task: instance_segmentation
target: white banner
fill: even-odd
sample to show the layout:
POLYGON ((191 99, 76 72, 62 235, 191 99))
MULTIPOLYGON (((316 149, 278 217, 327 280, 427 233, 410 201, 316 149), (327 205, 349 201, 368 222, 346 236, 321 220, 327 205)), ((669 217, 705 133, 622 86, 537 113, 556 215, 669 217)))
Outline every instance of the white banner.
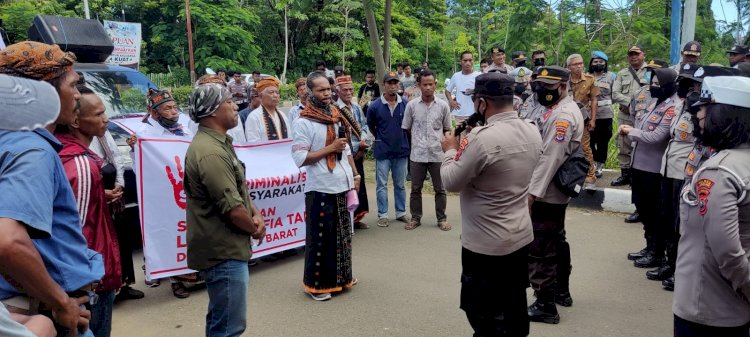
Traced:
POLYGON ((140 58, 141 44, 142 39, 141 34, 141 23, 136 23, 120 22, 104 20, 103 23, 105 30, 111 39, 114 46, 114 51, 105 63, 124 66, 132 68, 138 68, 140 58))
MULTIPOLYGON (((187 267, 186 214, 185 194, 182 185, 184 174, 184 156, 191 141, 175 137, 148 137, 138 139, 135 149, 135 168, 140 211, 140 215, 147 279, 156 279, 194 272, 187 267)), ((304 187, 306 172, 295 165, 291 157, 291 139, 260 144, 234 146, 238 157, 246 166, 246 177, 251 199, 264 216, 267 232, 260 245, 253 243, 253 259, 277 252, 305 245, 305 220, 304 187)))

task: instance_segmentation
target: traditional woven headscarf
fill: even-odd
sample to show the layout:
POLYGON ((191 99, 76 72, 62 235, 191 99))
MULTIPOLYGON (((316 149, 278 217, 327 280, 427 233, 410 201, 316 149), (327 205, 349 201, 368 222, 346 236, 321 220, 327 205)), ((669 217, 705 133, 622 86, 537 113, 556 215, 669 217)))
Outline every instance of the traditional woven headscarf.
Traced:
POLYGON ((8 75, 28 78, 47 81, 58 78, 71 69, 76 60, 75 54, 62 51, 58 45, 51 45, 38 42, 28 41, 24 41, 9 46, 0 52, 0 72, 8 75))
POLYGON ((264 89, 272 86, 277 88, 279 87, 280 81, 274 77, 266 77, 268 78, 261 79, 256 85, 256 89, 258 93, 261 93, 264 89))
MULTIPOLYGON (((334 129, 334 124, 342 123, 339 127, 344 127, 347 139, 347 143, 351 143, 351 126, 346 118, 343 118, 340 110, 334 104, 325 104, 317 100, 314 96, 310 95, 309 97, 310 101, 318 103, 309 104, 305 105, 304 109, 300 112, 300 117, 304 118, 326 125, 327 128, 325 145, 327 146, 333 143, 337 136, 334 129)), ((333 172, 337 159, 336 153, 332 153, 326 156, 326 163, 330 172, 333 172)))
POLYGON ((148 108, 151 109, 156 109, 163 104, 175 101, 170 92, 166 90, 157 90, 150 87, 147 94, 148 108))
POLYGON ((218 84, 222 86, 227 86, 227 83, 223 80, 221 76, 213 74, 207 74, 202 76, 201 76, 196 83, 196 86, 213 83, 214 84, 218 84))
POLYGON ((200 119, 210 115, 216 111, 221 104, 231 97, 231 94, 226 87, 216 84, 211 83, 197 86, 192 92, 189 101, 189 113, 192 120, 198 122, 200 119))

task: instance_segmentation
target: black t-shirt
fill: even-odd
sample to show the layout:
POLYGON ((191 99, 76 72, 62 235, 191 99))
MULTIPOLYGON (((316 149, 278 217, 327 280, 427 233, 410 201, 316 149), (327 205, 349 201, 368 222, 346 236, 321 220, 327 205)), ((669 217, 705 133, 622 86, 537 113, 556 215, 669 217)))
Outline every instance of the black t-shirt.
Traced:
POLYGON ((376 82, 371 85, 365 84, 360 87, 358 95, 358 101, 362 99, 363 95, 366 93, 370 96, 371 100, 380 97, 380 93, 379 86, 376 82))

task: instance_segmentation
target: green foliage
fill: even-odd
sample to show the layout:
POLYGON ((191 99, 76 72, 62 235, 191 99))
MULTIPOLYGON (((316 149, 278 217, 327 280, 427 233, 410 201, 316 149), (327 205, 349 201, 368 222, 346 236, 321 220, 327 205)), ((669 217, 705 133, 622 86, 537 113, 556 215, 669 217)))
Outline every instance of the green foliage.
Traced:
POLYGON ((143 93, 137 87, 132 87, 120 93, 120 97, 122 105, 125 111, 147 111, 146 106, 147 101, 143 93))
POLYGON ((74 16, 74 13, 65 9, 58 1, 40 0, 27 0, 23 1, 11 1, 0 5, 0 19, 2 19, 7 34, 11 41, 18 42, 23 41, 27 39, 27 32, 32 23, 34 17, 38 14, 53 15, 74 16))
POLYGON ((177 103, 181 107, 187 107, 190 95, 193 89, 192 86, 179 86, 181 87, 176 87, 171 90, 173 97, 177 103))

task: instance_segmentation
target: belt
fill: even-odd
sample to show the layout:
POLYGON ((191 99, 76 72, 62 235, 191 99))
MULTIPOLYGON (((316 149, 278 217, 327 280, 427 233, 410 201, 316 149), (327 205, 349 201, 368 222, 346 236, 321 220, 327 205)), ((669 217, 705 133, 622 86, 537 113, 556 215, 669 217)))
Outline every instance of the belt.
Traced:
MULTIPOLYGON (((5 305, 9 312, 26 315, 33 315, 37 314, 41 311, 46 311, 50 309, 37 299, 28 296, 24 294, 20 294, 0 301, 5 305)), ((73 291, 67 293, 70 298, 78 298, 86 296, 90 297, 89 303, 86 305, 89 310, 90 306, 96 304, 98 299, 94 290, 98 283, 92 283, 92 284, 85 286, 80 289, 73 291)))

